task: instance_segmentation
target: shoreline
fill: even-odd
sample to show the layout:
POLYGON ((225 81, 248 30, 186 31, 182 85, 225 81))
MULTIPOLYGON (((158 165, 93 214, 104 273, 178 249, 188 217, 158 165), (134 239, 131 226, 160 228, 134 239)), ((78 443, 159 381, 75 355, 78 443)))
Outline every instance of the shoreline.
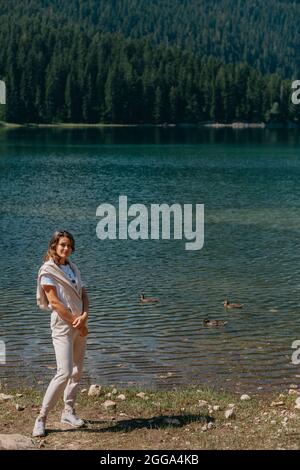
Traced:
POLYGON ((91 389, 81 387, 76 403, 77 414, 85 420, 85 427, 77 430, 59 422, 63 404, 62 399, 49 415, 46 425, 47 434, 45 438, 31 438, 32 428, 41 404, 43 392, 25 388, 11 389, 1 386, 0 391, 0 449, 73 450, 127 450, 149 449, 153 450, 182 449, 186 450, 233 449, 300 449, 298 434, 300 422, 300 405, 295 406, 296 397, 300 399, 300 390, 294 388, 283 394, 274 394, 267 398, 256 398, 250 395, 233 396, 229 393, 220 393, 208 388, 194 387, 161 391, 156 391, 138 388, 120 389, 114 386, 106 387, 98 386, 93 389, 95 393, 91 396, 91 389))
POLYGON ((26 123, 22 124, 18 123, 9 123, 4 121, 0 121, 0 128, 8 129, 23 128, 28 128, 32 129, 36 128, 40 129, 45 128, 72 129, 96 128, 94 129, 110 128, 177 128, 181 129, 186 128, 204 128, 221 129, 225 128, 238 129, 298 129, 300 125, 298 124, 289 122, 285 123, 268 123, 260 122, 256 123, 238 122, 227 123, 211 122, 203 122, 195 124, 187 124, 183 123, 175 124, 171 123, 151 124, 127 124, 105 123, 95 123, 91 124, 83 123, 47 123, 43 124, 39 123, 26 123))

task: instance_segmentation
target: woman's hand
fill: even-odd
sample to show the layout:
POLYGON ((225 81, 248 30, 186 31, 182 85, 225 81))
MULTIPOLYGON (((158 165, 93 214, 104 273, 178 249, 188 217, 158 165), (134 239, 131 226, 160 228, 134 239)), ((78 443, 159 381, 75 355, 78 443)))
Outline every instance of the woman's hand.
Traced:
POLYGON ((73 328, 77 328, 80 329, 84 327, 85 325, 86 318, 82 315, 81 315, 76 318, 75 319, 72 323, 73 328))

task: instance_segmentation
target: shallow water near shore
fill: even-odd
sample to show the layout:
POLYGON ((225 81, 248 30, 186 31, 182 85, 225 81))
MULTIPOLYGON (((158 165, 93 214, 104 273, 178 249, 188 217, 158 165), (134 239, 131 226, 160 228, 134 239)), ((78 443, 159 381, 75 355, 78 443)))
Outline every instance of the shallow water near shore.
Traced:
POLYGON ((299 296, 300 170, 300 135, 298 130, 168 129, 5 129, 0 130, 0 178, 1 206, 0 339, 6 343, 7 363, 0 365, 0 379, 13 383, 24 380, 30 383, 47 382, 54 373, 55 361, 50 335, 49 314, 37 309, 35 302, 36 275, 51 233, 57 228, 67 229, 75 235, 76 249, 72 259, 78 264, 89 292, 91 304, 88 346, 83 383, 130 384, 165 387, 195 383, 243 391, 282 389, 293 383, 300 384, 300 367, 291 363, 293 341, 300 339, 299 296), (118 207, 118 195, 127 195, 129 204, 205 204, 205 244, 201 251, 185 251, 185 240, 99 240, 96 235, 96 208, 105 201, 118 207), (225 327, 209 328, 203 326, 203 318, 221 319, 228 322, 225 327), (225 310, 222 303, 226 298, 246 304, 242 310, 225 310), (140 292, 160 298, 160 303, 145 305, 139 304, 140 292))

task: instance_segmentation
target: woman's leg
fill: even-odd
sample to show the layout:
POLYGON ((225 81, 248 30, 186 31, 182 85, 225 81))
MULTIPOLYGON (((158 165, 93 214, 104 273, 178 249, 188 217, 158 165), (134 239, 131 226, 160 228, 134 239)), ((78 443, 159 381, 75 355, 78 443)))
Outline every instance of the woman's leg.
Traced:
POLYGON ((53 332, 53 343, 55 351, 57 366, 57 372, 55 376, 51 381, 48 387, 43 400, 40 416, 46 417, 49 411, 53 409, 63 392, 73 371, 73 336, 71 330, 70 333, 65 334, 61 334, 53 332))
POLYGON ((86 337, 81 337, 78 330, 73 330, 73 365, 72 374, 69 380, 65 389, 64 395, 65 409, 67 411, 72 411, 74 408, 75 401, 78 390, 79 384, 83 369, 84 358, 86 347, 86 337))

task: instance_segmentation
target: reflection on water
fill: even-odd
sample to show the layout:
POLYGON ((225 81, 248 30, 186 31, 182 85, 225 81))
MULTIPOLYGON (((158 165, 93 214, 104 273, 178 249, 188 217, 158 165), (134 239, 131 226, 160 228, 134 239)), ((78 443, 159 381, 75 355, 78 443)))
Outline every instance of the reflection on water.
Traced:
POLYGON ((90 294, 91 306, 85 381, 122 384, 135 383, 151 386, 166 386, 190 383, 207 384, 225 388, 249 389, 282 387, 299 380, 300 371, 291 362, 293 340, 300 339, 299 310, 298 242, 300 227, 300 141, 297 131, 242 130, 152 129, 121 128, 94 130, 20 129, 0 132, 1 254, 0 297, 1 340, 6 342, 7 366, 0 365, 0 375, 11 381, 46 381, 53 375, 54 359, 50 335, 49 313, 37 310, 35 303, 35 278, 51 233, 57 226, 74 232, 76 243, 74 261, 78 263, 90 294), (205 244, 201 252, 184 250, 185 240, 101 241, 96 237, 96 207, 103 202, 117 205, 120 194, 127 195, 129 203, 205 204, 205 244), (243 310, 223 310, 224 297, 246 304, 243 310), (141 305, 138 298, 141 292, 161 298, 159 304, 141 305), (204 317, 229 321, 225 327, 209 328, 203 326, 204 317))

